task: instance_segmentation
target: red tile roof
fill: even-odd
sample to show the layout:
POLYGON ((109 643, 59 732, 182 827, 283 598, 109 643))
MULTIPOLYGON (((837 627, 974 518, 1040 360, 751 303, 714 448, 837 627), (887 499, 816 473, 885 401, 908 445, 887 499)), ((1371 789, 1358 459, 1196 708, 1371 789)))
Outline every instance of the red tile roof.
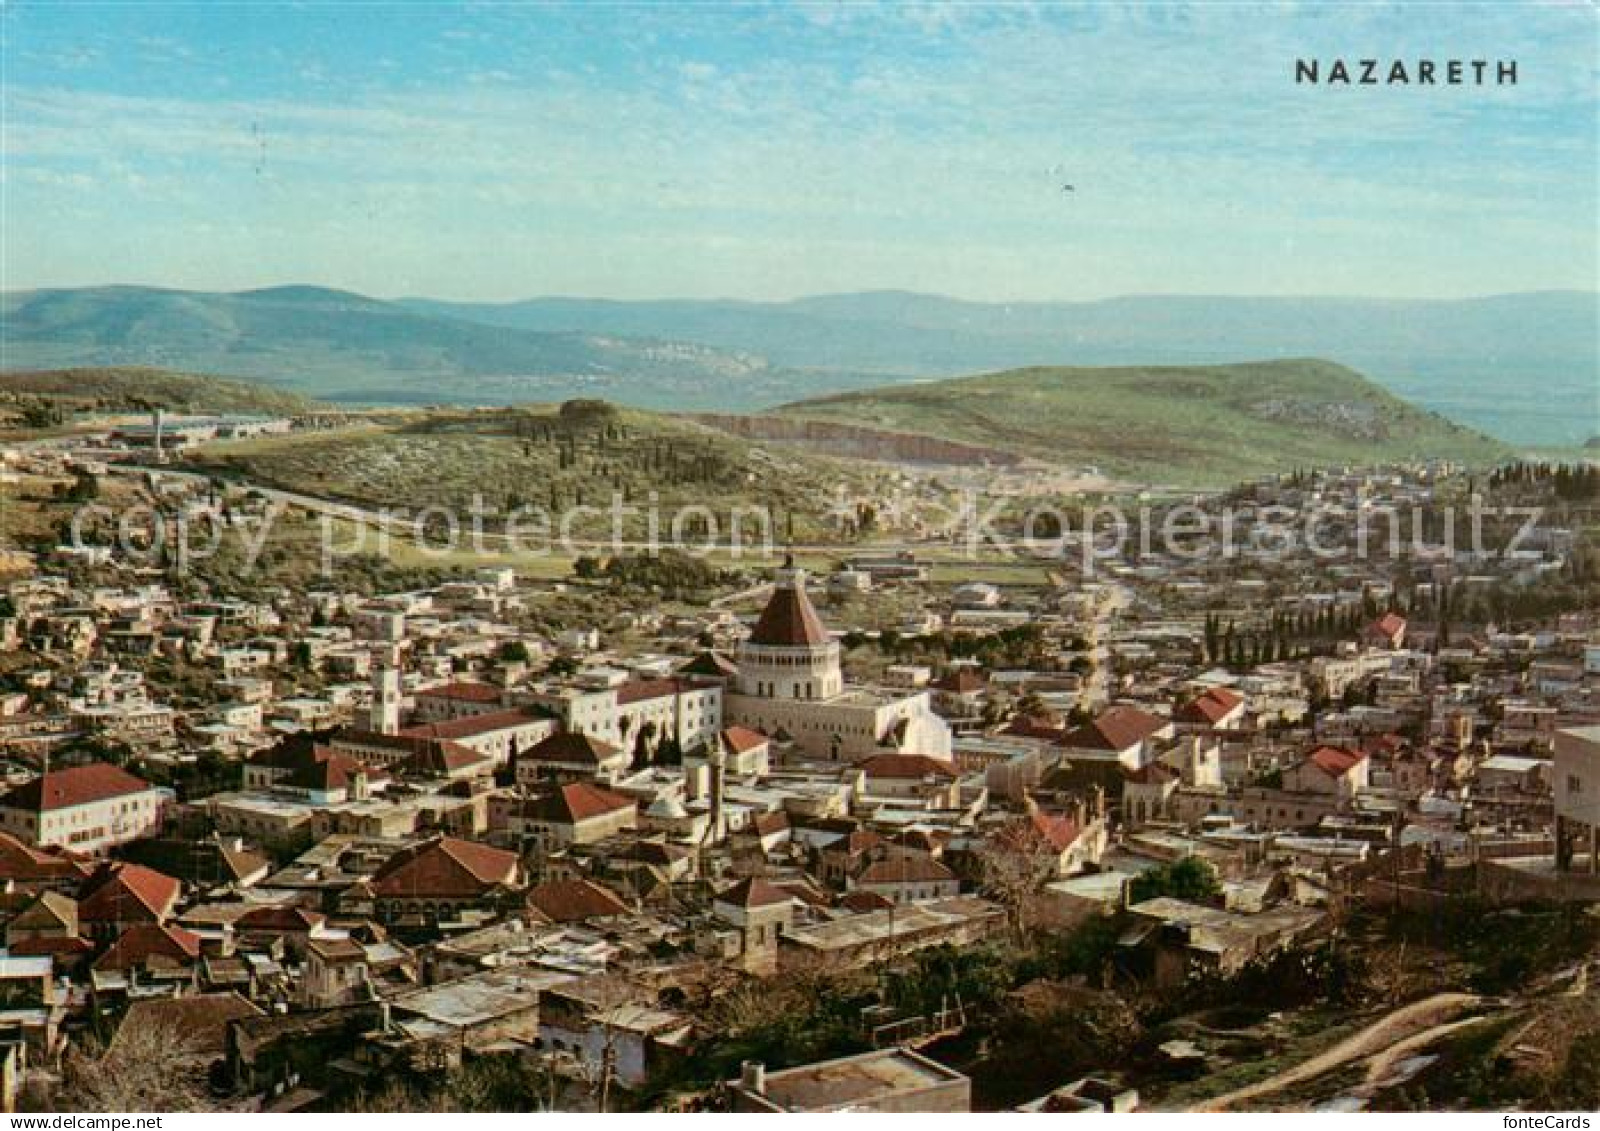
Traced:
POLYGON ((495 887, 514 883, 519 873, 517 854, 474 842, 448 837, 440 837, 402 850, 392 855, 372 877, 371 886, 375 896, 395 898, 471 898, 483 895, 495 887))
POLYGON ((628 846, 617 858, 664 866, 669 866, 690 856, 690 850, 681 845, 659 841, 640 841, 628 846))
POLYGON ((583 733, 563 731, 553 734, 530 748, 517 754, 518 760, 598 767, 617 758, 622 753, 621 748, 583 733))
POLYGON ((179 880, 143 866, 122 862, 108 862, 100 867, 85 883, 78 896, 80 922, 116 922, 161 921, 171 914, 181 895, 182 886, 179 880))
POLYGON ((1031 816, 1032 826, 1058 851, 1064 851, 1077 841, 1082 832, 1080 827, 1072 818, 1036 813, 1031 816))
POLYGON ((27 886, 77 882, 91 874, 94 866, 91 862, 55 848, 35 849, 9 834, 0 832, 0 884, 11 882, 27 886))
POLYGON ((1001 829, 995 838, 999 843, 1013 850, 1026 854, 1034 852, 1045 846, 1058 853, 1064 851, 1077 841, 1083 830, 1069 817, 1034 812, 1028 816, 1011 822, 1001 829))
POLYGON ((889 909, 895 906, 892 900, 878 893, 858 889, 848 892, 838 899, 838 906, 857 913, 867 913, 889 909))
POLYGON ((715 902, 727 904, 747 909, 756 907, 775 906, 791 902, 794 898, 791 894, 758 877, 750 877, 739 882, 715 896, 715 902))
POLYGON ((751 824, 755 833, 759 836, 770 836, 779 834, 790 829, 790 822, 786 811, 780 809, 770 812, 761 813, 755 816, 751 824))
POLYGON ((357 759, 325 747, 316 747, 312 752, 311 759, 297 768, 281 781, 284 785, 295 788, 323 792, 348 789, 357 776, 365 776, 369 782, 386 781, 389 774, 369 767, 357 759))
POLYGON ((1308 761, 1330 777, 1341 777, 1367 758, 1366 754, 1337 747, 1325 746, 1317 749, 1310 756, 1308 761))
MULTIPOLYGON (((294 735, 251 757, 248 762, 254 766, 289 772, 277 780, 288 786, 305 790, 331 791, 348 787, 356 774, 364 774, 371 783, 387 781, 390 774, 380 769, 369 766, 357 757, 336 746, 325 745, 311 736, 294 735)), ((356 732, 350 732, 352 737, 360 740, 356 732)), ((373 736, 391 738, 398 736, 373 736)))
POLYGON ((67 956, 88 953, 94 949, 94 945, 88 940, 73 936, 34 936, 18 939, 6 948, 9 954, 16 956, 67 956))
POLYGON ((1117 751, 1127 750, 1148 739, 1168 724, 1168 720, 1131 706, 1116 706, 1108 709, 1087 725, 1074 729, 1062 738, 1062 745, 1071 748, 1117 751))
POLYGON ((828 898, 826 894, 806 881, 797 879, 784 881, 775 885, 780 890, 789 894, 802 903, 817 907, 825 907, 828 903, 828 898))
POLYGON ((932 858, 918 854, 912 854, 877 860, 867 865, 856 877, 856 882, 861 885, 878 884, 946 882, 957 879, 951 870, 932 858))
POLYGON ((771 740, 765 735, 757 731, 741 726, 730 726, 721 731, 721 739, 725 747, 734 754, 742 754, 769 744, 771 740))
POLYGON ((1050 741, 1060 741, 1066 734, 1065 729, 1054 719, 1048 716, 1034 715, 1019 715, 1012 719, 1001 733, 1050 741))
POLYGON ((1181 706, 1176 713, 1177 718, 1185 722, 1215 725, 1243 703, 1243 698, 1236 693, 1225 688, 1212 688, 1181 706))
MULTIPOLYGON (((333 749, 346 750, 353 748, 372 747, 401 751, 415 751, 434 739, 413 736, 400 732, 388 733, 352 727, 342 729, 330 739, 333 749)), ((257 762, 258 758, 252 758, 251 762, 257 762)))
POLYGON ((1386 638, 1392 638, 1403 632, 1407 626, 1406 619, 1393 612, 1389 612, 1378 618, 1371 626, 1372 630, 1386 638))
POLYGON ((949 780, 956 777, 955 772, 948 763, 930 756, 918 754, 887 753, 873 756, 859 765, 868 778, 919 780, 930 776, 949 780))
POLYGON ((738 675, 737 666, 721 654, 708 649, 678 670, 683 674, 698 675, 716 678, 719 682, 738 675))
POLYGON ((264 906, 251 909, 234 921, 236 930, 267 931, 282 933, 308 932, 327 919, 322 913, 295 906, 264 906))
POLYGON ((552 923, 569 923, 628 914, 632 910, 621 898, 609 890, 588 880, 577 879, 544 883, 532 888, 527 897, 528 904, 552 923))
POLYGON ((786 647, 815 647, 829 643, 831 638, 807 596, 803 584, 781 584, 776 588, 756 623, 747 642, 759 646, 786 647))
POLYGON ((398 733, 407 737, 430 738, 456 740, 524 726, 534 722, 544 721, 547 717, 519 708, 465 716, 460 718, 416 725, 400 729, 398 733))
POLYGON ((825 846, 824 851, 831 853, 843 853, 853 856, 867 852, 887 842, 883 836, 869 829, 858 829, 825 846))
MULTIPOLYGON (((8 933, 20 933, 26 931, 52 931, 63 930, 76 935, 78 927, 77 905, 75 900, 57 891, 45 891, 32 900, 10 920, 7 926, 8 933)), ((24 898, 23 893, 15 893, 24 898)))
POLYGON ((1125 781, 1141 784, 1166 784, 1181 777, 1179 771, 1157 760, 1137 769, 1123 770, 1122 775, 1125 781))
POLYGON ((50 811, 133 795, 154 788, 141 779, 117 767, 102 762, 89 765, 54 771, 14 789, 0 800, 0 807, 31 812, 50 811))
POLYGON ((895 843, 911 847, 926 853, 934 853, 941 851, 950 838, 950 834, 944 830, 933 830, 912 827, 904 829, 893 838, 895 843))
POLYGON ((126 929, 94 964, 96 969, 121 970, 151 965, 184 966, 191 964, 200 957, 201 941, 198 935, 177 926, 150 924, 136 924, 126 929))
POLYGON ((250 755, 246 762, 253 766, 284 770, 296 770, 314 761, 317 749, 324 749, 317 734, 297 733, 286 737, 270 747, 250 755))
POLYGON ((672 696, 706 688, 709 684, 687 679, 670 677, 646 680, 633 680, 616 688, 616 701, 620 706, 672 696))
POLYGON ((418 690, 415 695, 422 697, 476 703, 492 703, 501 701, 503 693, 499 687, 479 682, 457 681, 418 690))
POLYGON ((512 811, 521 817, 563 824, 571 824, 605 815, 635 809, 635 800, 588 783, 569 783, 541 795, 514 803, 512 811))
POLYGON ((421 744, 420 748, 405 761, 404 768, 409 773, 426 776, 447 775, 475 766, 485 766, 493 762, 493 757, 453 741, 429 741, 421 744))

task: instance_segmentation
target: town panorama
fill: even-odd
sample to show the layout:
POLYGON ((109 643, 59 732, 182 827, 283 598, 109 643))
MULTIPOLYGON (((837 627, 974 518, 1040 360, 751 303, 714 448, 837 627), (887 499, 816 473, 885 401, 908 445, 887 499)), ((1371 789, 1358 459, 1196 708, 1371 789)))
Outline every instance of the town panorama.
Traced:
POLYGON ((917 5, 154 4, 0 7, 0 1111, 75 1116, 273 1118, 292 1113, 1301 1113, 1357 1124, 1374 1112, 1504 1112, 1508 1127, 1585 1128, 1600 1105, 1600 350, 1593 6, 917 5))

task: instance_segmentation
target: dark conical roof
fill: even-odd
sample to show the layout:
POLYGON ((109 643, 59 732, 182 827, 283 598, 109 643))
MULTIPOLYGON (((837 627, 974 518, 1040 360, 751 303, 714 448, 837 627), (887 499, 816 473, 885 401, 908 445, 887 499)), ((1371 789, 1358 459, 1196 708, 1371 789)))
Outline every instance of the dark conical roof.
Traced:
POLYGON ((831 638, 805 592, 803 580, 795 574, 791 579, 780 581, 759 618, 749 639, 749 643, 762 646, 789 647, 820 646, 829 643, 831 638))

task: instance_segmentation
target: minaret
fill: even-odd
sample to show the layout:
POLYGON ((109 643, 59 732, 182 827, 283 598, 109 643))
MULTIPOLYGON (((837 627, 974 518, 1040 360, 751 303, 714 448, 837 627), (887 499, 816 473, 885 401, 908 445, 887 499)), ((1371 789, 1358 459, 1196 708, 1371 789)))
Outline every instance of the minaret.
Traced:
POLYGON ((720 736, 713 739, 707 756, 709 776, 710 810, 710 841, 715 844, 722 842, 726 834, 724 807, 724 785, 726 756, 720 736))

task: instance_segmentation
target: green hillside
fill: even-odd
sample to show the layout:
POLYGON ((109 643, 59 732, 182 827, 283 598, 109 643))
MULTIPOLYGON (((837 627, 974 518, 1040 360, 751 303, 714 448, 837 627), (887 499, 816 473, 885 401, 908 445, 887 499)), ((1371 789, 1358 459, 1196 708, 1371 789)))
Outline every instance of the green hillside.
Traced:
MULTIPOLYGON (((477 498, 494 511, 486 525, 496 528, 505 514, 523 507, 542 508, 557 523, 569 512, 586 538, 611 533, 613 503, 628 508, 622 526, 629 539, 647 536, 650 507, 657 508, 664 539, 681 508, 707 505, 716 513, 716 533, 726 536, 731 508, 765 507, 778 540, 813 538, 825 535, 825 513, 840 488, 869 497, 884 487, 886 472, 861 464, 778 448, 769 449, 675 417, 585 400, 553 405, 463 410, 397 410, 370 418, 360 427, 211 443, 186 452, 181 465, 219 476, 369 507, 408 510, 439 507, 466 516, 477 498), (592 513, 573 513, 579 507, 599 508, 592 513)), ((706 533, 697 521, 678 532, 690 540, 706 533)), ((746 527, 746 537, 760 525, 752 521, 746 527)))
POLYGON ((1029 368, 995 374, 876 389, 791 403, 774 411, 815 419, 854 423, 994 446, 1055 463, 1096 466, 1117 477, 1160 484, 1222 486, 1251 476, 1313 465, 1368 464, 1414 458, 1450 458, 1470 462, 1492 461, 1507 452, 1499 442, 1402 401, 1347 367, 1321 360, 1299 359, 1211 366, 1084 368, 1029 368))
POLYGON ((315 404, 299 395, 241 381, 154 368, 128 366, 0 372, 0 402, 25 398, 47 398, 72 411, 128 412, 160 407, 177 412, 202 413, 276 414, 308 412, 315 404))

